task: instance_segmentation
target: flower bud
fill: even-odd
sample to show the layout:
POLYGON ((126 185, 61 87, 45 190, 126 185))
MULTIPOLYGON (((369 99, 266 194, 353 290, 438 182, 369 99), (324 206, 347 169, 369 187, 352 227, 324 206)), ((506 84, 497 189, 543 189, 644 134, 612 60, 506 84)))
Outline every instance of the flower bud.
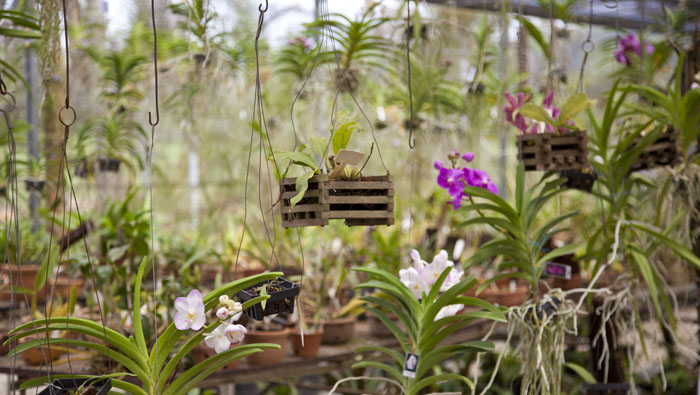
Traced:
POLYGON ((227 308, 226 307, 222 307, 217 310, 216 315, 219 319, 224 320, 227 318, 228 318, 229 312, 227 308))
POLYGON ((229 299, 230 298, 226 295, 221 295, 219 298, 219 302, 224 305, 226 305, 228 303, 229 299))

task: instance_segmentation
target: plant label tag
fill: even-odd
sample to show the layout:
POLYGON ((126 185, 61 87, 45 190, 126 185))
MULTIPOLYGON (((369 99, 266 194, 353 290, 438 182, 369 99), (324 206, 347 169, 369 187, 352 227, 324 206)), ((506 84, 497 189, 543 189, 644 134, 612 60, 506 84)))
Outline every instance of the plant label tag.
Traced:
POLYGON ((419 356, 411 353, 408 353, 406 357, 403 373, 403 376, 411 378, 416 378, 416 372, 419 356))
POLYGON ((545 273, 546 271, 547 276, 551 277, 555 277, 562 278, 567 280, 571 279, 572 271, 572 267, 568 265, 561 264, 550 262, 547 263, 545 273))
POLYGON ((338 164, 357 166, 361 161, 364 158, 365 154, 361 152, 349 150, 341 149, 335 157, 335 162, 338 164))

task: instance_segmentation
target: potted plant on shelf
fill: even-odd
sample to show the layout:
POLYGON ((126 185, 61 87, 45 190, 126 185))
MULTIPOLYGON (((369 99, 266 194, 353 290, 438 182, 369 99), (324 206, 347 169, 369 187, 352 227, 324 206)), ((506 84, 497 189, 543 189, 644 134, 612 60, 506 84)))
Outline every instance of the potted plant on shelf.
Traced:
POLYGON ((553 92, 550 90, 540 106, 530 103, 531 97, 526 97, 524 93, 518 93, 515 98, 507 92, 506 97, 509 103, 504 109, 506 120, 518 128, 522 133, 517 137, 518 156, 519 160, 524 163, 526 171, 539 170, 579 170, 587 167, 587 133, 578 128, 572 119, 575 115, 589 107, 591 103, 586 94, 573 94, 559 109, 553 105, 553 92))
MULTIPOLYGON (((11 358, 28 350, 44 345, 48 347, 59 345, 89 349, 103 354, 123 367, 125 371, 113 372, 106 377, 77 374, 58 377, 54 375, 51 379, 74 378, 94 379, 111 378, 113 387, 137 395, 161 394, 165 395, 186 393, 218 369, 235 360, 268 349, 279 348, 274 344, 247 344, 229 349, 230 344, 240 342, 245 335, 245 328, 226 321, 227 317, 262 301, 267 300, 268 296, 261 296, 242 304, 229 304, 222 296, 233 294, 256 283, 277 278, 281 273, 277 272, 262 274, 246 279, 237 280, 220 287, 204 296, 197 290, 192 290, 187 297, 178 298, 174 306, 177 311, 175 318, 160 335, 149 353, 141 315, 141 284, 146 270, 151 262, 145 258, 139 267, 134 286, 134 299, 132 315, 133 336, 128 338, 117 331, 90 320, 72 317, 54 317, 36 320, 19 326, 11 332, 10 345, 29 336, 41 335, 42 339, 32 340, 13 348, 7 357, 11 358), (174 377, 180 363, 191 350, 203 340, 218 353, 174 377), (68 338, 62 339, 44 338, 50 331, 64 330, 90 336, 96 340, 88 341, 68 338), (206 324, 206 311, 217 308, 217 319, 213 322, 206 324), (134 376, 141 382, 137 385, 121 378, 125 376, 134 376), (184 343, 180 341, 188 332, 193 334, 184 343), (224 319, 222 309, 227 311, 224 319)), ((28 380, 21 385, 22 390, 49 383, 50 377, 41 377, 28 380)))
POLYGON ((48 236, 42 227, 36 233, 32 232, 30 221, 20 220, 18 225, 19 231, 19 243, 13 232, 1 232, 0 237, 0 255, 6 257, 7 261, 3 263, 3 269, 5 280, 0 291, 0 300, 10 300, 14 292, 15 302, 23 301, 25 293, 29 301, 37 289, 42 289, 44 282, 36 285, 42 261, 46 260, 48 249, 48 236))
POLYGON ((493 344, 483 341, 469 341, 451 345, 442 343, 447 337, 474 322, 483 319, 505 322, 503 310, 477 298, 462 296, 469 288, 476 286, 476 279, 472 276, 463 278, 463 273, 441 261, 401 270, 400 277, 380 269, 366 268, 355 268, 356 271, 366 273, 370 279, 356 288, 380 289, 388 298, 380 298, 365 295, 366 309, 373 312, 393 334, 399 346, 399 350, 378 346, 367 346, 356 348, 357 353, 379 353, 390 362, 385 363, 372 360, 363 360, 354 364, 352 368, 374 368, 386 373, 391 382, 401 388, 402 392, 412 395, 421 393, 430 385, 446 380, 457 381, 473 387, 470 379, 458 373, 433 373, 433 367, 447 359, 469 351, 488 352, 493 350, 493 344), (382 310, 390 310, 399 320, 401 327, 382 310), (465 306, 478 307, 479 311, 461 312, 465 306))
POLYGON ((394 199, 393 179, 390 175, 380 176, 363 176, 362 171, 370 158, 374 147, 373 145, 368 156, 361 167, 358 166, 364 157, 362 153, 346 150, 351 137, 360 126, 353 120, 339 126, 334 131, 330 142, 324 138, 313 138, 309 145, 303 145, 297 152, 277 151, 269 158, 279 161, 289 161, 289 168, 300 169, 304 173, 296 177, 286 177, 286 170, 280 181, 280 194, 283 227, 318 226, 328 225, 328 219, 343 219, 348 226, 363 225, 393 225, 394 219, 393 203, 394 199), (321 158, 319 163, 314 158, 314 154, 321 158))
POLYGON ((272 344, 279 346, 274 349, 267 349, 260 353, 253 355, 248 355, 247 360, 248 364, 254 366, 263 366, 283 362, 286 356, 289 330, 286 327, 286 320, 279 316, 265 316, 261 321, 249 320, 247 325, 249 329, 243 344, 263 343, 272 344))
POLYGON ((139 123, 133 121, 128 119, 126 113, 121 113, 109 118, 98 117, 93 120, 91 124, 92 136, 96 150, 95 154, 97 158, 97 169, 101 172, 115 173, 119 171, 122 163, 134 172, 144 167, 141 158, 142 154, 141 152, 146 140, 146 133, 139 123))

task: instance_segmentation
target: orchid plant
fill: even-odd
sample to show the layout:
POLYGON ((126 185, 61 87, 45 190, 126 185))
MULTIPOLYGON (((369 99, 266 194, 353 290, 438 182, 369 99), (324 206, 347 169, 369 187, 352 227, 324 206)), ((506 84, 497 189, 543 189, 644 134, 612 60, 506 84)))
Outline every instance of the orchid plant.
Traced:
MULTIPOLYGON (((270 160, 287 161, 289 165, 280 177, 285 177, 291 165, 301 168, 304 173, 296 177, 296 195, 289 200, 292 208, 303 198, 308 188, 308 182, 313 176, 321 173, 324 165, 329 172, 336 168, 335 155, 347 147, 352 136, 355 131, 363 131, 357 121, 351 120, 339 126, 332 134, 332 138, 330 142, 325 138, 310 138, 310 143, 301 145, 297 151, 276 151, 269 158, 270 160), (314 156, 318 156, 321 160, 317 161, 314 156)), ((342 179, 356 180, 361 177, 361 169, 355 166, 344 166, 340 175, 342 179)))
POLYGON ((506 120, 525 134, 548 133, 567 133, 579 130, 572 118, 590 106, 591 102, 585 94, 580 93, 570 96, 560 108, 553 105, 553 92, 550 90, 543 100, 541 106, 531 103, 532 97, 520 92, 514 98, 509 92, 504 93, 509 104, 504 107, 504 112, 506 120))
MULTIPOLYGON (((639 37, 633 33, 629 33, 618 40, 618 48, 614 51, 615 58, 617 62, 626 66, 630 66, 633 64, 633 60, 642 56, 642 46, 639 37)), ((655 47, 646 40, 645 41, 644 54, 647 55, 653 54, 655 47)))
POLYGON ((355 288, 380 290, 387 297, 380 297, 375 294, 363 297, 365 309, 375 314, 391 332, 401 346, 401 352, 383 346, 364 346, 356 349, 357 353, 377 352, 389 358, 391 362, 361 361, 354 364, 352 368, 375 368, 384 372, 409 395, 421 393, 429 387, 446 380, 461 382, 473 389, 473 381, 459 373, 432 372, 433 368, 446 359, 461 355, 465 352, 489 352, 493 350, 493 344, 483 341, 471 341, 450 345, 439 345, 450 335, 477 320, 483 319, 506 322, 503 310, 481 299, 463 296, 465 292, 474 287, 478 281, 471 275, 466 277, 448 259, 446 251, 441 251, 430 264, 422 260, 415 249, 411 254, 413 266, 400 271, 399 278, 394 274, 380 269, 361 267, 353 270, 368 274, 370 279, 355 288), (405 360, 410 354, 418 357, 414 378, 406 377, 402 374, 405 360), (385 311, 392 313, 398 318, 399 324, 392 320, 385 311), (481 309, 464 312, 464 306, 476 307, 481 309))
MULTIPOLYGON (((36 347, 66 346, 93 350, 105 356, 117 364, 124 367, 125 371, 110 373, 114 387, 136 395, 146 395, 159 394, 166 395, 187 393, 215 371, 233 361, 270 348, 279 348, 279 345, 263 343, 243 345, 229 349, 230 344, 242 341, 246 333, 245 328, 230 322, 241 311, 265 300, 269 296, 260 296, 242 304, 232 301, 227 295, 234 294, 253 285, 279 277, 282 273, 278 272, 264 273, 228 283, 205 295, 194 289, 187 296, 178 298, 175 303, 175 319, 160 335, 149 351, 143 329, 141 311, 141 286, 143 277, 151 262, 145 258, 139 267, 134 286, 133 316, 133 335, 127 338, 118 331, 89 320, 73 317, 51 317, 37 320, 19 326, 10 332, 10 338, 5 344, 17 345, 8 353, 9 358, 36 347), (208 346, 214 348, 217 354, 183 372, 177 372, 180 363, 203 338, 208 346), (57 330, 63 330, 105 340, 106 346, 97 342, 66 338, 50 338, 47 334, 57 330), (206 324, 206 312, 217 308, 217 319, 210 323, 206 324), (34 335, 41 335, 45 337, 19 344, 17 340, 34 335), (126 376, 134 376, 141 381, 138 385, 121 379, 126 376), (188 333, 193 333, 184 343, 179 341, 188 333)), ((59 378, 95 378, 100 376, 76 375, 53 375, 28 380, 21 385, 22 389, 40 386, 59 378)))
POLYGON ((498 194, 498 188, 485 171, 475 168, 470 168, 465 166, 461 167, 457 165, 460 159, 468 163, 472 162, 475 155, 471 152, 467 152, 461 155, 457 150, 452 150, 448 157, 451 163, 451 167, 445 167, 442 161, 436 161, 433 167, 439 171, 437 182, 440 187, 447 190, 452 198, 451 204, 456 211, 459 208, 463 199, 469 196, 465 191, 464 187, 468 186, 486 189, 494 194, 498 194))

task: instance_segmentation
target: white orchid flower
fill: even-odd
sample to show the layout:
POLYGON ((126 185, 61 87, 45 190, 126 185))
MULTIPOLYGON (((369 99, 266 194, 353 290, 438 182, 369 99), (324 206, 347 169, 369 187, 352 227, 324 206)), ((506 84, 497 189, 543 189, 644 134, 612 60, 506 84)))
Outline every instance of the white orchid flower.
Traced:
POLYGON ((452 304, 454 305, 449 305, 442 308, 436 315, 434 320, 436 321, 443 318, 448 317, 454 316, 455 315, 464 308, 464 304, 452 304))
POLYGON ((403 284, 410 289, 413 294, 416 298, 421 298, 423 293, 428 293, 430 288, 422 276, 415 268, 412 267, 407 269, 401 269, 399 272, 400 279, 403 284))
POLYGON ((241 325, 237 324, 231 324, 226 326, 225 332, 228 339, 231 344, 238 343, 242 341, 247 333, 247 331, 245 327, 241 325))
POLYGON ((175 301, 175 308, 177 311, 174 318, 174 322, 177 329, 182 330, 192 329, 196 331, 202 328, 205 322, 205 309, 201 293, 196 288, 189 293, 187 297, 178 297, 175 301))
POLYGON ((217 354, 225 351, 229 349, 231 342, 227 335, 227 331, 229 326, 233 326, 233 324, 223 324, 218 326, 215 330, 205 336, 205 344, 209 347, 214 349, 217 354))

